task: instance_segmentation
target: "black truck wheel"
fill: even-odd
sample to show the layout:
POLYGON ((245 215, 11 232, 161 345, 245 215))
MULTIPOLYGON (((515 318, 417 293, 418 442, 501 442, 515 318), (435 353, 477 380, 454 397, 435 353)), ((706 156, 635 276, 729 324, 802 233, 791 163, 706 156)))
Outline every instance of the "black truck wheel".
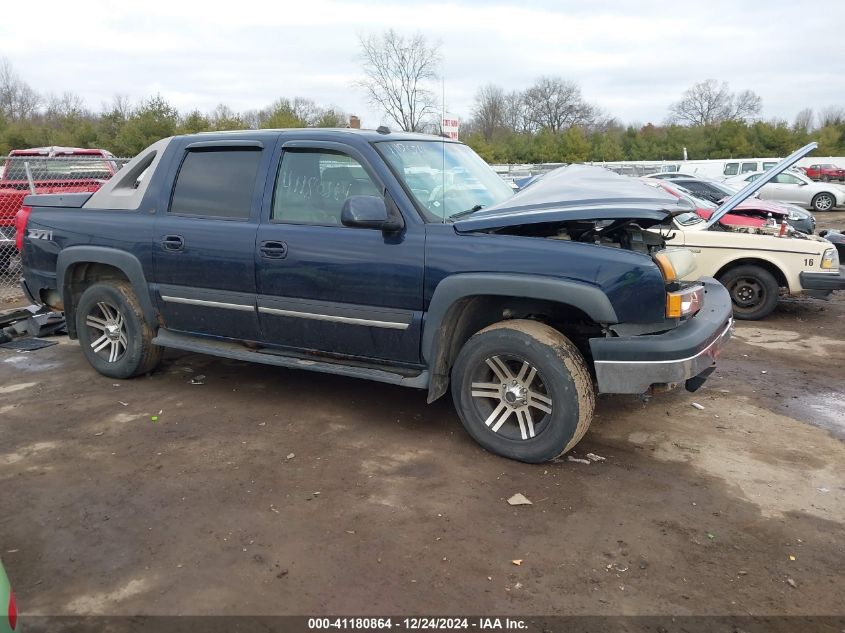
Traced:
POLYGON ((152 343, 154 335, 152 328, 145 320, 139 303, 129 283, 121 281, 107 281, 94 284, 83 292, 75 313, 77 333, 82 350, 88 361, 99 373, 112 378, 124 379, 150 372, 157 366, 161 359, 162 348, 152 343))
POLYGON ((719 277, 719 281, 727 288, 730 294, 735 318, 742 320, 759 320, 769 315, 775 308, 777 304, 779 288, 778 282, 770 272, 760 266, 752 265, 740 265, 726 271, 719 277))
POLYGON ((461 350, 452 370, 451 390, 457 411, 466 430, 484 448, 498 455, 529 463, 538 463, 552 459, 570 450, 585 434, 592 419, 595 402, 595 394, 590 373, 582 355, 569 339, 550 326, 530 320, 509 320, 492 325, 472 336, 461 350))

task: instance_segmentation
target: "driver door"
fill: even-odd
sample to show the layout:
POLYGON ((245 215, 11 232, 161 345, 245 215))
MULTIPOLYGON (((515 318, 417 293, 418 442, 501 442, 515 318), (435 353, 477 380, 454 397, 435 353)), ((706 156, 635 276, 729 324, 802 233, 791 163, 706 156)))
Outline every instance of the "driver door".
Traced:
POLYGON ((782 173, 776 176, 771 184, 767 185, 769 192, 768 198, 793 203, 808 204, 809 200, 805 194, 806 188, 800 179, 790 174, 782 173))
POLYGON ((258 230, 255 254, 259 320, 264 342, 281 347, 390 364, 418 364, 423 303, 424 225, 405 220, 405 228, 399 233, 383 233, 381 229, 347 227, 341 224, 341 209, 347 197, 354 195, 390 196, 382 183, 357 149, 337 143, 306 145, 298 141, 295 147, 284 147, 276 170, 272 196, 267 196, 258 230))

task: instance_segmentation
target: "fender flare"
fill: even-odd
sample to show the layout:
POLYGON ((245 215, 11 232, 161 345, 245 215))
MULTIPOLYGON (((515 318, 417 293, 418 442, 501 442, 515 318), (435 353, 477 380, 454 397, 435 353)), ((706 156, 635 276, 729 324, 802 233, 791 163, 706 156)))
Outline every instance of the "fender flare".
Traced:
POLYGON ((597 286, 583 282, 543 276, 503 273, 463 273, 447 277, 438 284, 433 294, 426 313, 421 348, 422 357, 431 372, 428 401, 432 401, 444 393, 448 382, 448 374, 444 359, 448 347, 451 318, 450 311, 464 299, 479 295, 507 296, 552 301, 570 306, 581 310, 597 323, 616 323, 618 319, 615 311, 606 294, 597 286))
POLYGON ((63 249, 58 255, 56 267, 56 277, 57 287, 66 308, 72 306, 66 294, 68 287, 65 277, 68 269, 76 263, 98 263, 112 266, 122 271, 129 280, 141 306, 145 318, 151 324, 155 324, 157 317, 150 293, 140 260, 130 253, 113 248, 94 246, 74 246, 63 249))

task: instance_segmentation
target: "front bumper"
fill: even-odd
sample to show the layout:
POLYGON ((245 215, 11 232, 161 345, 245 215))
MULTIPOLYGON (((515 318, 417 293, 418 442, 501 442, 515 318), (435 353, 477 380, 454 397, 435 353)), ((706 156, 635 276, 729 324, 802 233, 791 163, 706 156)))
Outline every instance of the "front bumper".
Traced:
POLYGON ((705 288, 704 304, 697 314, 673 329, 661 334, 590 339, 599 393, 642 394, 654 386, 674 385, 689 381, 696 389, 712 370, 725 344, 730 337, 733 323, 730 297, 726 288, 712 278, 701 278, 705 288))
POLYGON ((804 293, 814 297, 825 297, 835 290, 840 290, 845 289, 845 266, 840 266, 838 273, 833 272, 827 273, 820 273, 800 272, 799 277, 800 283, 804 293))

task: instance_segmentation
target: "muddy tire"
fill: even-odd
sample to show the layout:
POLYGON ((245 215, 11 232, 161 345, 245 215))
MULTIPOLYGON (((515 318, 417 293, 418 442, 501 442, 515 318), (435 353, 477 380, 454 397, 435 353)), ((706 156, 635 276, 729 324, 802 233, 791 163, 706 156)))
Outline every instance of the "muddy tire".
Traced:
POLYGON ((728 290, 732 301, 734 318, 741 320, 759 320, 769 315, 776 308, 779 291, 779 284, 773 275, 767 270, 761 267, 753 265, 741 265, 730 269, 720 276, 719 280, 728 290))
POLYGON ((822 192, 815 195, 811 201, 811 205, 814 210, 818 212, 831 211, 836 207, 836 200, 833 194, 825 192, 822 192))
POLYGON ((145 321, 141 307, 129 283, 121 281, 108 281, 94 284, 84 291, 79 301, 75 315, 78 338, 84 354, 89 363, 100 373, 111 378, 124 379, 150 372, 157 366, 161 359, 163 349, 152 343, 154 333, 150 324, 145 321))
POLYGON ((586 432, 592 420, 595 403, 595 393, 591 376, 584 358, 570 340, 550 326, 530 320, 508 320, 490 326, 473 335, 462 348, 452 370, 451 390, 455 407, 466 430, 482 447, 498 455, 528 463, 538 463, 553 459, 568 451, 577 444, 586 432))

